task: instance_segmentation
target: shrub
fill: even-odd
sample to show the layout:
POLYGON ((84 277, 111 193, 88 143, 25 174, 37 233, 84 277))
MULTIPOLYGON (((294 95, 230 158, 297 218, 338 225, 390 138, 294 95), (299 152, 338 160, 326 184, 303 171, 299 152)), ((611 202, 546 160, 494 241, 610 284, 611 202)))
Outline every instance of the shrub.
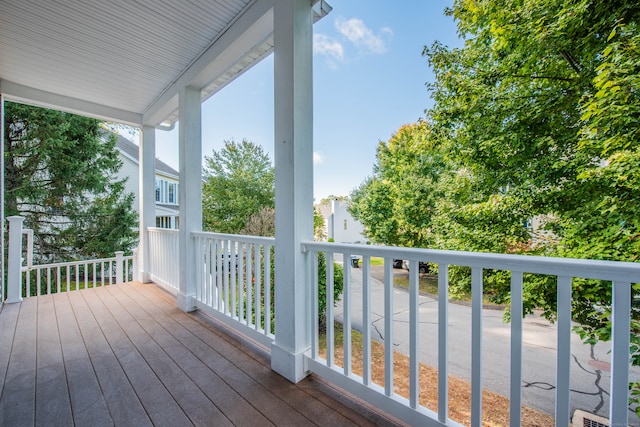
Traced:
MULTIPOLYGON (((323 330, 325 325, 327 303, 326 286, 326 254, 323 252, 318 252, 318 302, 319 324, 320 329, 323 330)), ((343 281, 344 273, 343 268, 341 265, 334 262, 333 293, 334 303, 340 300, 343 290, 343 281)))

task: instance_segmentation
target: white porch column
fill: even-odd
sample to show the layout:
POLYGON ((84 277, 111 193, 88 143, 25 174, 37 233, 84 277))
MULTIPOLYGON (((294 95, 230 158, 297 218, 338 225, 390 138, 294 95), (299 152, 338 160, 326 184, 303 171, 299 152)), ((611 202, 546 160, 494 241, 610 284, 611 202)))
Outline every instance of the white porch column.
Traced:
POLYGON ((293 382, 298 382, 308 374, 304 361, 304 353, 310 348, 309 285, 305 276, 305 260, 300 247, 301 240, 313 240, 313 210, 312 75, 312 10, 310 0, 280 0, 275 2, 274 20, 275 162, 275 246, 275 318, 276 326, 275 341, 272 346, 271 367, 277 372, 293 382))
POLYGON ((8 257, 7 268, 7 294, 6 303, 14 303, 22 301, 21 286, 22 245, 23 233, 23 225, 24 217, 18 216, 11 216, 7 218, 9 222, 8 257))
POLYGON ((184 87, 179 94, 179 175, 180 179, 179 200, 179 216, 180 220, 179 233, 179 292, 177 298, 177 306, 184 311, 193 311, 195 307, 194 299, 196 286, 196 276, 197 261, 195 257, 195 246, 190 232, 202 230, 202 169, 201 126, 201 107, 200 90, 190 87, 184 87))
POLYGON ((147 228, 155 226, 155 128, 150 126, 142 126, 139 148, 139 246, 138 254, 139 260, 138 280, 146 283, 150 281, 150 249, 147 228))

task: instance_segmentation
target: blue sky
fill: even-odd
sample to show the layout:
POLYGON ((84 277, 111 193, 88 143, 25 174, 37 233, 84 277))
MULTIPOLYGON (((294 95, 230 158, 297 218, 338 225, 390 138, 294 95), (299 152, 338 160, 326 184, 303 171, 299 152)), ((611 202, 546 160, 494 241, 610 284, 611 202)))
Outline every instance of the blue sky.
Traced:
MULTIPOLYGON (((443 15, 444 8, 451 5, 451 0, 419 0, 396 2, 385 0, 329 0, 334 11, 314 25, 314 197, 317 201, 329 195, 347 196, 371 174, 378 142, 388 140, 401 125, 417 121, 432 104, 425 86, 433 77, 426 60, 421 55, 423 47, 437 40, 449 46, 460 46, 453 19, 443 15)), ((202 105, 203 156, 222 148, 223 141, 247 139, 262 146, 273 160, 273 57, 270 56, 230 84, 202 105)), ((176 169, 178 165, 178 131, 157 131, 156 156, 176 169)))

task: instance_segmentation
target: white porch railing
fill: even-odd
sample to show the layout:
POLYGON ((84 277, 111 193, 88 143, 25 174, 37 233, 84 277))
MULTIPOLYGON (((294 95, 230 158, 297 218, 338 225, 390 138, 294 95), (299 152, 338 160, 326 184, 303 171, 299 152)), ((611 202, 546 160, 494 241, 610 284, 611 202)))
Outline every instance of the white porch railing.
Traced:
POLYGON ((272 312, 273 302, 272 286, 273 276, 273 251, 275 242, 274 238, 244 236, 202 232, 190 234, 195 241, 197 258, 200 262, 197 275, 196 300, 196 307, 206 313, 220 320, 268 347, 274 339, 272 312))
POLYGON ((510 385, 510 426, 521 426, 522 388, 523 274, 532 273, 557 277, 558 319, 556 382, 556 425, 565 427, 570 419, 570 383, 571 287, 573 278, 598 279, 612 282, 613 294, 610 406, 609 417, 612 426, 626 426, 628 422, 628 399, 631 292, 631 284, 640 282, 640 264, 629 263, 429 250, 311 242, 302 243, 302 251, 308 253, 309 283, 316 284, 319 273, 327 276, 327 342, 326 359, 320 357, 318 347, 318 291, 315 284, 311 294, 315 296, 310 313, 313 319, 311 353, 308 360, 310 370, 412 425, 448 426, 459 425, 448 417, 448 268, 453 265, 471 267, 472 290, 471 389, 472 393, 471 414, 471 426, 480 426, 482 417, 482 381, 483 355, 482 315, 483 269, 511 271, 511 364, 509 377, 510 385), (421 338, 419 331, 420 320, 418 301, 418 261, 426 261, 438 264, 438 313, 437 318, 438 330, 438 408, 436 412, 419 405, 419 369, 418 350, 421 338), (351 298, 351 273, 348 267, 344 269, 343 299, 344 361, 342 368, 334 365, 333 322, 333 267, 331 262, 327 262, 327 271, 318 271, 317 252, 325 252, 327 260, 333 259, 335 253, 343 256, 344 266, 348 266, 352 254, 363 258, 362 276, 363 376, 355 375, 352 369, 351 352, 351 325, 353 302, 351 298), (407 259, 410 264, 409 312, 410 360, 410 394, 408 399, 394 393, 393 329, 393 284, 392 259, 407 259), (385 351, 384 386, 373 383, 371 373, 371 276, 370 271, 371 257, 384 257, 384 347, 385 351))
POLYGON ((36 296, 115 284, 133 280, 133 256, 123 256, 123 252, 117 252, 115 257, 98 259, 36 265, 22 266, 22 296, 27 297, 36 296))
POLYGON ((149 249, 150 279, 167 290, 175 294, 179 289, 179 270, 177 267, 177 263, 179 252, 179 233, 177 229, 152 228, 148 228, 149 244, 149 249))
POLYGON ((83 289, 120 283, 132 280, 133 276, 135 260, 133 255, 125 257, 123 252, 116 252, 115 257, 68 262, 52 263, 37 265, 33 265, 33 230, 23 228, 24 217, 12 216, 7 218, 9 222, 9 254, 8 252, 6 299, 4 295, 0 295, 0 300, 9 303, 21 302, 22 298, 83 289), (23 257, 23 243, 25 235, 27 244, 25 252, 26 258, 23 257))

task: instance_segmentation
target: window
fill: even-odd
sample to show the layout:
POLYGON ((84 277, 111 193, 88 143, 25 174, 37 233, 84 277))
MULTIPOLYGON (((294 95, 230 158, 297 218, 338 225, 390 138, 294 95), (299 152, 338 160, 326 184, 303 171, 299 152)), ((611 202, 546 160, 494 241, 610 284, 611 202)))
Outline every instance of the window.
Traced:
POLYGON ((172 182, 162 179, 156 179, 155 196, 155 202, 163 204, 171 204, 178 205, 178 183, 172 182))
POLYGON ((347 230, 347 221, 345 218, 344 223, 344 230, 347 230))
POLYGON ((169 183, 168 186, 168 203, 173 204, 177 204, 177 183, 169 183))
POLYGON ((156 227, 160 228, 164 228, 168 229, 171 228, 171 217, 169 216, 159 216, 161 217, 156 217, 156 227))

